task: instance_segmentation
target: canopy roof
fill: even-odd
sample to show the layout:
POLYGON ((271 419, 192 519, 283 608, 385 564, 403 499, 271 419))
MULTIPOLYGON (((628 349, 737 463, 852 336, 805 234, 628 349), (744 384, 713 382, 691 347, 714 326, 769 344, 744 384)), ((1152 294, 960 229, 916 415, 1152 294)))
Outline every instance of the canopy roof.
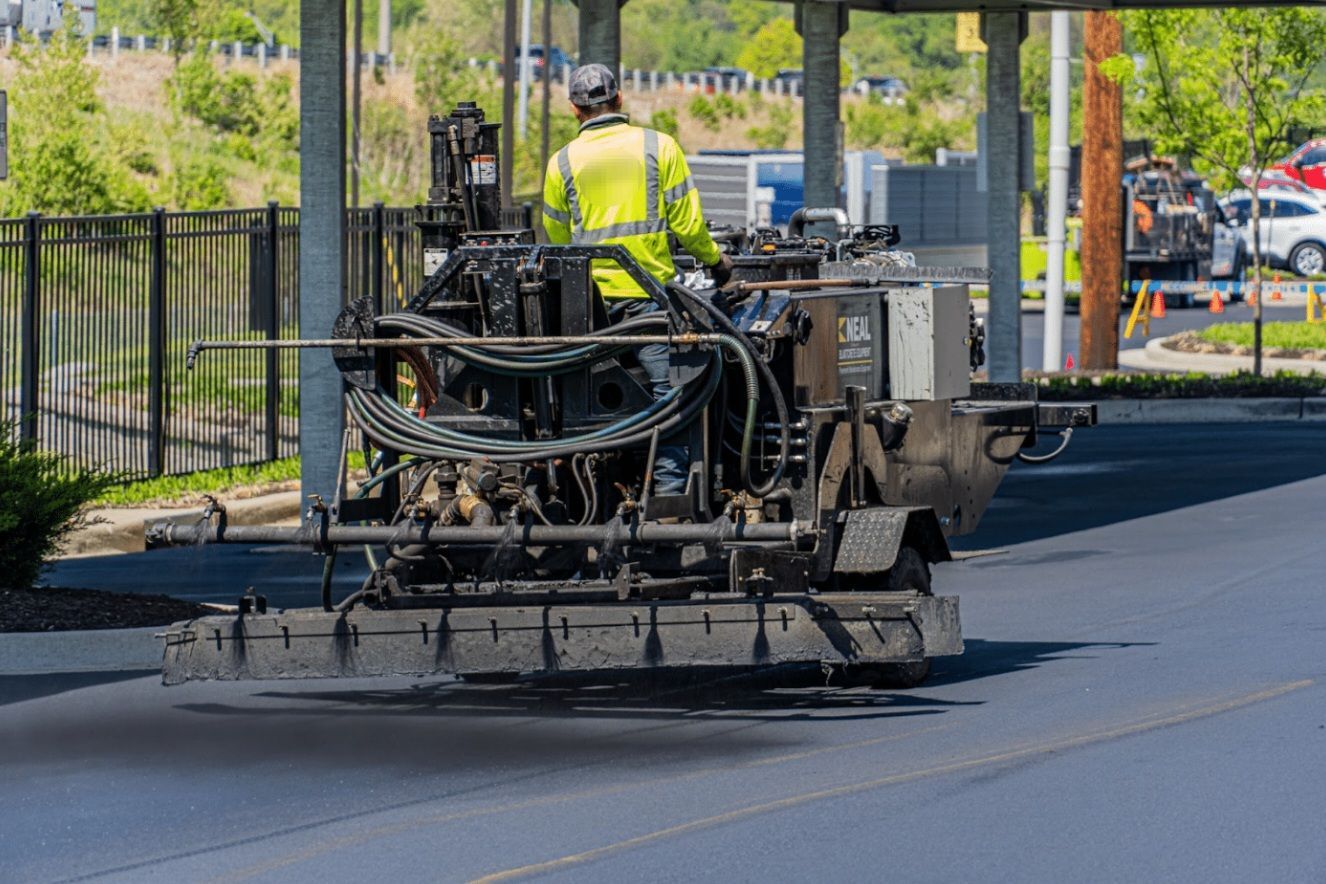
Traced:
POLYGON ((1220 2, 1216 0, 848 0, 850 6, 855 9, 892 13, 925 12, 997 12, 1071 10, 1150 9, 1193 7, 1244 6, 1303 6, 1326 5, 1326 0, 1300 0, 1296 2, 1281 0, 1244 0, 1240 3, 1220 2))

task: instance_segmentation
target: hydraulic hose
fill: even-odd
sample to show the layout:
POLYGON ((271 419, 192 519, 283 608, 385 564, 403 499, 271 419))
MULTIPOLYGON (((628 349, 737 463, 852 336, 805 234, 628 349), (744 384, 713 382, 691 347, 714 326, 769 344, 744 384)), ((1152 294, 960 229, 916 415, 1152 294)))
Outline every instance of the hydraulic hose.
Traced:
POLYGON ((680 283, 670 282, 667 287, 709 314, 724 332, 739 341, 747 361, 753 363, 768 387, 780 427, 779 454, 774 470, 763 483, 755 484, 750 474, 750 451, 759 393, 757 383, 752 393, 749 375, 747 385, 748 405, 746 422, 742 438, 740 469, 743 486, 755 497, 764 497, 774 490, 784 474, 788 462, 790 446, 789 413, 780 386, 764 359, 755 359, 753 344, 722 310, 707 299, 680 283))
MULTIPOLYGON (((682 394, 697 387, 695 383, 653 404, 644 412, 593 433, 553 440, 498 440, 470 435, 421 420, 410 413, 380 390, 373 394, 355 388, 347 396, 347 404, 356 421, 376 444, 429 458, 462 459, 481 456, 496 462, 521 462, 571 456, 577 452, 606 451, 639 444, 648 440, 656 425, 664 436, 694 421, 716 392, 721 376, 721 358, 716 351, 712 369, 706 373, 704 386, 689 395, 682 394)), ((739 346, 738 341, 720 339, 720 343, 730 348, 739 346)))
MULTIPOLYGON (((468 346, 448 347, 448 352, 465 362, 481 366, 496 373, 521 377, 533 377, 567 373, 622 352, 627 346, 614 344, 610 338, 616 335, 633 333, 641 329, 666 324, 666 316, 643 316, 614 326, 602 332, 603 343, 555 349, 544 347, 515 349, 494 347, 482 349, 468 346)), ((422 336, 447 337, 467 337, 469 332, 433 319, 409 313, 385 315, 377 319, 377 327, 385 331, 401 331, 422 336)))
MULTIPOLYGON (((387 479, 405 470, 426 462, 424 458, 414 458, 396 464, 371 477, 361 485, 354 496, 356 498, 365 498, 370 490, 387 479)), ((321 584, 321 594, 324 611, 333 611, 331 599, 331 585, 338 547, 333 547, 325 559, 321 584)))

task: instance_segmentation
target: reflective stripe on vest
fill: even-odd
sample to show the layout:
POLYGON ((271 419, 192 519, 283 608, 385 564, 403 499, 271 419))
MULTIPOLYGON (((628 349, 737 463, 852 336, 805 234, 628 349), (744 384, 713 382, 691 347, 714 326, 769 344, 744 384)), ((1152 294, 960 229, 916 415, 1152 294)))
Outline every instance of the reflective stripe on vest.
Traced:
POLYGON ((678 201, 695 188, 693 177, 688 175, 682 182, 667 190, 664 195, 665 200, 669 205, 678 201))
POLYGON ((562 176, 570 213, 570 219, 573 225, 573 231, 582 228, 583 224, 577 192, 574 184, 572 171, 569 156, 569 145, 558 152, 557 159, 559 172, 562 176))

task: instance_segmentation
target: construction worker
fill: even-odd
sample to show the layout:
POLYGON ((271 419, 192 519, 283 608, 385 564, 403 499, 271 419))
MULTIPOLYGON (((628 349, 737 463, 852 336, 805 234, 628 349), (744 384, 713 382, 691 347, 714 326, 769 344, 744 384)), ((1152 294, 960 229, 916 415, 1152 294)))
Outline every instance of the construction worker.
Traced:
MULTIPOLYGON (((575 69, 569 81, 569 96, 581 133, 550 160, 545 179, 543 222, 549 242, 556 244, 621 244, 648 274, 665 284, 677 275, 669 245, 669 232, 704 266, 717 286, 725 285, 731 276, 732 259, 719 251, 704 222, 699 197, 680 146, 667 134, 629 124, 614 74, 602 64, 588 64, 575 69)), ((657 304, 613 261, 596 261, 591 272, 613 322, 657 309, 657 304)), ((654 475, 656 494, 677 494, 684 490, 689 461, 685 445, 660 444, 654 475)), ((672 388, 668 380, 669 354, 666 344, 640 346, 636 354, 651 383, 653 397, 660 399, 672 388)))

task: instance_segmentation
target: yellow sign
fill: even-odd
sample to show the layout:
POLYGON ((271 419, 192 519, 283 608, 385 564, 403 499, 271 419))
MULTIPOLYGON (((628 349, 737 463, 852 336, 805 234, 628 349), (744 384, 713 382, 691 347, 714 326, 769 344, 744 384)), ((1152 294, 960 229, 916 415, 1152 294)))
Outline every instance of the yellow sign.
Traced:
POLYGON ((981 38, 981 12, 962 12, 956 14, 956 51, 960 53, 985 53, 988 47, 981 38))

